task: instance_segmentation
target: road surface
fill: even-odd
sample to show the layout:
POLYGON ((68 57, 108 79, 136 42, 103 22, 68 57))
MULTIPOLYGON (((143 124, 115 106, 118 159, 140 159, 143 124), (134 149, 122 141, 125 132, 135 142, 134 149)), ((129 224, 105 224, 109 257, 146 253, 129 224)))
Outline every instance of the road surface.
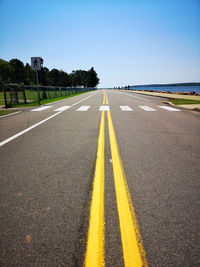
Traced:
POLYGON ((6 266, 155 266, 200 266, 200 158, 200 118, 199 113, 171 107, 164 104, 162 98, 147 96, 116 90, 97 90, 55 103, 51 103, 40 108, 34 107, 27 108, 21 112, 10 116, 0 118, 0 208, 0 237, 1 241, 0 266, 6 266))

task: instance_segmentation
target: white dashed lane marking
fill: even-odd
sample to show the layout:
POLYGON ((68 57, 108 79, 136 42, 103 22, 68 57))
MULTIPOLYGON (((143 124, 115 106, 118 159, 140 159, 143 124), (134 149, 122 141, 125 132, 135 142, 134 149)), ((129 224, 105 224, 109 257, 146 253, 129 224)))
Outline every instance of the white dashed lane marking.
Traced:
POLYGON ((139 106, 140 108, 146 111, 156 111, 156 110, 148 106, 139 106))
POLYGON ((120 106, 120 109, 123 111, 133 111, 133 109, 128 106, 120 106))
POLYGON ((56 111, 64 111, 72 107, 70 106, 63 106, 54 110, 54 111, 58 112, 56 111))
POLYGON ((152 100, 147 99, 135 96, 136 95, 130 95, 133 93, 129 94, 123 93, 121 92, 117 92, 122 94, 125 95, 126 95, 130 97, 142 100, 152 102, 152 100))
POLYGON ((20 113, 22 111, 18 111, 10 114, 8 114, 1 116, 0 115, 0 119, 6 117, 14 115, 20 113))
POLYGON ((179 110, 178 109, 166 106, 159 106, 160 108, 170 111, 181 111, 179 110))
POLYGON ((42 107, 41 107, 31 110, 32 111, 42 111, 50 108, 54 106, 44 106, 42 107))
MULTIPOLYGON (((64 111, 62 111, 55 113, 56 114, 50 116, 43 120, 33 125, 18 133, 4 140, 5 141, 0 142, 0 147, 6 144, 22 135, 30 131, 36 127, 55 117, 62 113, 64 111)), ((97 93, 95 92, 96 93, 91 94, 85 98, 84 98, 77 102, 71 105, 74 106, 87 99, 91 97, 95 94, 97 93)), ((45 106, 45 108, 48 107, 48 108, 53 106, 45 106)), ((43 106, 42 108, 44 108, 43 106)))
POLYGON ((79 111, 89 111, 87 110, 91 107, 89 106, 81 106, 81 107, 76 110, 79 111))
POLYGON ((109 106, 107 106, 103 105, 105 106, 100 106, 99 111, 109 111, 110 110, 109 106))

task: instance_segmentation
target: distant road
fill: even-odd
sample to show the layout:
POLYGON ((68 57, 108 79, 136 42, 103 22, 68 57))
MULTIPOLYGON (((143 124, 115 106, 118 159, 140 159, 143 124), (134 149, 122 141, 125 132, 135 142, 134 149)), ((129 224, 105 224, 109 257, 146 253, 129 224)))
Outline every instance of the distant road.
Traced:
POLYGON ((200 117, 198 113, 172 107, 162 103, 163 99, 151 96, 111 90, 98 90, 44 106, 28 108, 17 114, 0 119, 0 203, 1 207, 0 232, 1 243, 0 266, 104 266, 174 266, 199 266, 200 221, 200 180, 200 117))

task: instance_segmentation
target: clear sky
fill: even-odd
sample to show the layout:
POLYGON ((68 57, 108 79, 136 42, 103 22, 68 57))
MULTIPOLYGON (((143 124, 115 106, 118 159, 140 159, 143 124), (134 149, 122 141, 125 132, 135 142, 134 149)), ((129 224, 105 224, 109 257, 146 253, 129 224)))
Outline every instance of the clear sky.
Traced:
POLYGON ((69 73, 73 70, 82 69, 87 70, 93 66, 97 72, 101 82, 99 87, 110 87, 126 85, 195 81, 200 81, 200 0, 0 0, 0 58, 7 60, 17 58, 26 63, 30 63, 30 56, 42 56, 44 60, 44 65, 50 69, 54 68, 61 69, 69 73))

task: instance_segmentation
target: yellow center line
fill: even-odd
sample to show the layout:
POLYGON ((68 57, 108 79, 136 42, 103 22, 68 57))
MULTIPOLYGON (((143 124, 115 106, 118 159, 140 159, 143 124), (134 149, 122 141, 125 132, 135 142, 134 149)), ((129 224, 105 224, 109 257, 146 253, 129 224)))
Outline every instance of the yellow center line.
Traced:
POLYGON ((106 104, 108 104, 108 99, 106 94, 105 93, 106 99, 106 104))
MULTIPOLYGON (((116 195, 119 220, 124 262, 125 267, 135 267, 148 266, 139 229, 136 218, 129 191, 124 172, 123 167, 118 149, 117 142, 115 134, 110 111, 107 112, 109 134, 113 168, 116 195)), ((105 112, 102 110, 98 141, 97 156, 96 162, 92 196, 90 211, 90 216, 85 261, 85 267, 105 267, 104 252, 104 138, 105 116, 105 112)), ((108 98, 104 91, 103 104, 108 104, 108 98)))
POLYGON ((110 111, 107 112, 108 120, 109 135, 110 141, 111 151, 113 168, 115 187, 119 219, 122 244, 124 260, 125 267, 134 267, 147 266, 147 262, 144 249, 142 244, 142 240, 140 234, 139 229, 133 207, 131 199, 122 164, 118 149, 117 142, 112 121, 111 115, 110 111))
POLYGON ((87 245, 85 259, 85 267, 101 267, 105 266, 104 255, 104 129, 105 113, 106 112, 102 111, 101 116, 100 128, 99 133, 98 144, 96 164, 95 169, 95 173, 93 185, 92 202, 91 200, 90 215, 88 235, 87 245))
POLYGON ((106 98, 105 92, 103 91, 104 98, 103 99, 103 106, 105 104, 106 98))

